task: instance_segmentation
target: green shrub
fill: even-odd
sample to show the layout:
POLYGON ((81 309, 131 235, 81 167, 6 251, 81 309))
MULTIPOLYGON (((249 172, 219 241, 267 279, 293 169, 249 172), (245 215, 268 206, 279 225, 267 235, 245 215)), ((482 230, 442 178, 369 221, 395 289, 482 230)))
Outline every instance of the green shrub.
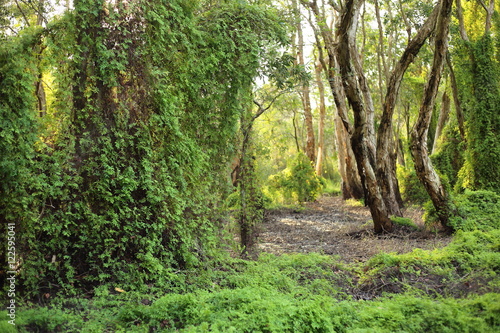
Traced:
MULTIPOLYGON (((420 291, 395 295, 388 295, 368 301, 353 300, 338 293, 327 293, 338 288, 353 288, 354 292, 360 293, 363 283, 342 285, 348 279, 346 268, 330 256, 315 254, 277 255, 264 254, 256 261, 228 260, 211 269, 179 272, 187 293, 164 291, 158 296, 130 292, 116 293, 112 287, 96 287, 94 299, 68 299, 52 300, 50 306, 19 311, 19 331, 140 332, 311 332, 495 332, 500 328, 500 295, 491 293, 464 299, 422 296, 420 291)), ((406 274, 412 273, 412 280, 402 281, 408 283, 429 278, 432 273, 451 280, 450 285, 464 284, 466 277, 492 278, 500 268, 498 249, 500 232, 460 232, 449 247, 432 251, 417 250, 403 255, 381 254, 369 261, 367 271, 359 270, 359 274, 375 278, 375 273, 383 273, 383 285, 392 284, 406 274), (403 275, 394 274, 395 269, 399 270, 403 275)))
POLYGON ((5 333, 14 333, 18 332, 15 325, 13 325, 7 321, 13 320, 8 317, 7 317, 7 313, 6 311, 2 311, 0 314, 1 318, 2 318, 0 321, 0 332, 5 333), (6 320, 2 320, 5 318, 8 318, 6 320))
POLYGON ((442 333, 447 332, 451 333, 460 332, 493 332, 498 325, 498 321, 491 323, 491 316, 499 313, 498 307, 494 305, 500 299, 498 295, 491 295, 479 297, 473 301, 465 300, 442 299, 438 300, 416 297, 409 295, 399 295, 392 298, 378 300, 372 303, 360 303, 357 309, 358 314, 354 319, 353 328, 345 331, 348 332, 431 332, 442 333), (476 304, 483 302, 487 303, 488 311, 483 312, 476 304))
POLYGON ((442 145, 439 146, 438 151, 431 156, 431 160, 436 170, 441 174, 447 177, 451 187, 455 186, 458 180, 458 174, 464 163, 464 159, 465 143, 462 141, 457 125, 451 125, 446 127, 442 137, 442 145))
POLYGON ((400 189, 403 199, 407 202, 417 204, 423 204, 429 200, 430 198, 424 187, 421 183, 412 165, 405 167, 398 165, 397 168, 397 176, 399 181, 400 189))
POLYGON ((315 171, 306 155, 302 153, 298 153, 293 159, 289 161, 287 168, 275 175, 269 176, 269 184, 268 191, 271 197, 278 201, 282 200, 285 203, 298 202, 300 203, 314 201, 322 192, 324 181, 316 175, 315 171))
POLYGON ((458 210, 458 216, 455 216, 450 219, 450 224, 457 230, 471 231, 472 230, 482 230, 487 231, 500 228, 500 195, 494 192, 488 191, 472 191, 466 190, 465 193, 456 196, 455 203, 458 210))
MULTIPOLYGON (((464 193, 453 196, 453 204, 456 210, 456 214, 450 218, 449 224, 456 230, 470 231, 477 230, 489 231, 500 228, 500 195, 494 192, 484 190, 476 191, 466 190, 464 193)), ((431 224, 437 220, 437 214, 433 205, 429 202, 424 205, 425 212, 424 219, 427 224, 431 224)))
POLYGON ((340 180, 324 179, 324 184, 323 193, 324 195, 333 196, 338 196, 342 194, 342 191, 340 187, 341 186, 341 182, 340 180))

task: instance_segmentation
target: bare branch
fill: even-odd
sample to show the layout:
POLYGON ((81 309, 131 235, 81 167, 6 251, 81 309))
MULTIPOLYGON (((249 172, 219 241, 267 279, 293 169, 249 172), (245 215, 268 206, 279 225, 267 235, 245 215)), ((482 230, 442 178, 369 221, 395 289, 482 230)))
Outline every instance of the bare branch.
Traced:
POLYGON ((254 100, 253 101, 254 104, 258 106, 258 110, 256 114, 252 117, 252 123, 265 112, 269 109, 271 108, 271 107, 278 98, 286 93, 287 93, 291 90, 288 89, 280 91, 277 95, 276 95, 273 97, 269 104, 265 107, 264 108, 263 103, 259 103, 258 101, 254 100))
POLYGON ((15 1, 16 5, 18 9, 23 17, 27 26, 30 26, 29 19, 28 21, 27 17, 21 7, 18 1, 16 0, 15 1))

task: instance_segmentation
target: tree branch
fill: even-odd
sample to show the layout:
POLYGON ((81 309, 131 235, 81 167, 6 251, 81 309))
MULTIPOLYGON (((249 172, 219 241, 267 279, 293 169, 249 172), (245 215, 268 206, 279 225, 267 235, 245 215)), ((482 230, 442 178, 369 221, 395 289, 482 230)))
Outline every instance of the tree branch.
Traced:
POLYGON ((16 0, 15 0, 16 6, 20 12, 24 19, 26 24, 28 25, 26 26, 30 26, 29 20, 27 18, 18 1, 16 0))
POLYGON ((274 96, 266 108, 263 107, 263 103, 259 103, 258 101, 254 100, 253 101, 254 104, 258 106, 258 110, 256 114, 252 117, 251 123, 252 123, 266 111, 271 107, 278 98, 284 94, 289 92, 289 90, 288 89, 280 91, 277 95, 274 96))

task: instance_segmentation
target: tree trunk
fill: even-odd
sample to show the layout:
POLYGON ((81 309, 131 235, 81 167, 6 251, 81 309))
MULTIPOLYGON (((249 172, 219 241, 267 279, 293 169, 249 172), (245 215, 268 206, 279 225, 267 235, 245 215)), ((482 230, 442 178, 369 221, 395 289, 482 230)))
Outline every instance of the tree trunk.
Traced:
POLYGON ((492 21, 495 9, 494 0, 489 0, 488 7, 485 3, 484 0, 479 0, 480 4, 482 5, 486 12, 485 29, 485 34, 489 34, 491 29, 492 21))
POLYGON ((352 145, 356 158, 358 169, 365 188, 365 201, 369 207, 373 219, 375 232, 379 233, 392 231, 393 226, 386 206, 379 188, 374 168, 375 162, 375 139, 373 127, 373 105, 367 87, 366 79, 359 67, 359 55, 356 48, 356 29, 359 12, 362 1, 358 0, 346 0, 340 23, 336 33, 339 43, 337 49, 338 60, 343 81, 345 92, 354 113, 355 126, 352 137, 352 145))
MULTIPOLYGON (((306 143, 305 152, 311 163, 316 163, 315 139, 313 123, 313 119, 311 107, 309 86, 307 82, 301 86, 301 97, 303 105, 305 119, 306 135, 306 143)), ((304 54, 304 46, 303 33, 300 13, 298 7, 297 0, 292 0, 294 8, 295 17, 296 21, 297 37, 298 38, 297 45, 297 52, 298 64, 303 67, 305 67, 304 54)))
POLYGON ((398 137, 397 148, 397 152, 398 160, 400 165, 405 166, 404 146, 403 143, 402 139, 399 137, 398 137))
MULTIPOLYGON (((41 45, 43 43, 41 42, 36 45, 34 51, 37 55, 38 75, 38 79, 35 83, 35 88, 37 99, 37 107, 40 117, 44 117, 46 114, 46 95, 44 86, 43 81, 43 76, 41 66, 42 57, 41 54, 45 47, 41 45)), ((43 13, 44 15, 44 0, 40 0, 38 4, 37 13, 37 19, 36 24, 40 26, 43 24, 44 20, 43 13)))
POLYGON ((442 225, 445 229, 450 230, 449 219, 452 214, 449 196, 433 167, 427 149, 427 139, 433 108, 438 90, 447 50, 449 25, 453 0, 440 0, 440 10, 437 23, 433 64, 424 92, 424 95, 417 121, 412 129, 410 149, 414 162, 417 175, 425 187, 432 201, 442 225))
POLYGON ((459 129, 462 140, 465 140, 465 127, 464 114, 461 105, 458 92, 458 88, 454 71, 450 58, 450 54, 447 51, 446 59, 447 65, 449 70, 452 92, 456 113, 459 129))
POLYGON ((345 200, 350 199, 360 199, 364 197, 364 192, 359 175, 356 161, 351 144, 351 138, 344 125, 341 119, 338 115, 335 115, 334 124, 335 122, 335 131, 337 146, 338 165, 339 171, 342 181, 341 187, 343 199, 345 200))
POLYGON ((377 169, 376 174, 379 181, 384 200, 390 215, 402 216, 401 209, 403 205, 396 174, 396 158, 397 150, 394 143, 392 121, 398 94, 405 71, 419 52, 425 41, 434 29, 439 10, 439 5, 437 5, 429 17, 416 34, 410 41, 391 74, 387 88, 383 108, 383 113, 377 135, 377 169))
POLYGON ((441 135, 448 118, 450 110, 450 99, 447 93, 445 92, 444 91, 442 98, 442 103, 437 125, 433 144, 432 153, 435 153, 438 145, 438 140, 441 135))
POLYGON ((412 27, 404 10, 402 0, 398 0, 398 4, 402 18, 406 28, 406 30, 408 37, 408 42, 409 44, 411 40, 412 28, 412 27))
POLYGON ((326 113, 325 98, 325 94, 324 87, 321 75, 322 70, 322 66, 320 61, 318 61, 315 67, 315 76, 317 83, 319 94, 319 114, 318 133, 318 137, 316 165, 316 173, 319 177, 321 174, 322 167, 324 156, 324 130, 326 113))
MULTIPOLYGON (((348 116, 348 107, 346 103, 346 98, 341 78, 338 71, 338 66, 336 56, 336 42, 333 37, 333 30, 327 26, 325 17, 321 15, 316 1, 304 4, 310 7, 315 16, 318 23, 318 28, 311 23, 318 45, 320 45, 319 36, 321 34, 327 53, 328 62, 323 64, 336 107, 335 126, 335 133, 336 137, 339 168, 339 172, 342 179, 342 189, 343 199, 361 199, 364 195, 364 190, 358 170, 356 159, 352 148, 351 139, 351 135, 353 128, 348 116)), ((326 59, 322 56, 323 52, 322 47, 317 47, 320 54, 320 59, 326 59)))
POLYGON ((383 36, 384 32, 383 27, 380 16, 380 12, 379 7, 378 0, 374 1, 376 17, 379 33, 378 37, 379 41, 378 50, 380 59, 381 59, 383 71, 384 72, 378 73, 381 75, 383 74, 385 81, 387 81, 389 77, 389 70, 386 59, 386 53, 384 47, 384 40, 383 36))

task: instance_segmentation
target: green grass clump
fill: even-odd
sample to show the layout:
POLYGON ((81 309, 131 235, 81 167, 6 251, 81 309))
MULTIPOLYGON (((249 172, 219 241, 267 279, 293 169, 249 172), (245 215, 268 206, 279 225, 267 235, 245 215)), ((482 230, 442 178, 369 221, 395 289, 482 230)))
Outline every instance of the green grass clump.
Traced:
POLYGON ((489 294, 470 299, 458 300, 449 298, 445 299, 433 299, 408 295, 400 295, 390 298, 383 298, 374 302, 365 302, 357 303, 357 315, 353 316, 354 323, 343 332, 434 332, 438 333, 473 332, 496 332, 500 326, 500 309, 498 305, 500 298, 499 294, 489 294))
POLYGON ((420 228, 411 220, 413 219, 401 217, 396 216, 392 216, 391 219, 394 224, 402 226, 405 226, 415 230, 417 230, 420 228))
POLYGON ((500 270, 500 229, 487 232, 477 230, 472 232, 459 232, 447 247, 430 251, 418 249, 406 254, 379 254, 364 264, 348 266, 340 263, 337 257, 314 254, 275 255, 263 254, 256 260, 227 259, 193 270, 180 271, 169 284, 151 287, 151 294, 146 294, 135 291, 117 291, 113 285, 101 285, 95 289, 93 298, 69 298, 52 300, 49 306, 19 309, 17 324, 20 332, 262 332, 479 332, 496 332, 500 330, 500 280, 497 275, 500 270))
POLYGON ((120 320, 131 323, 137 323, 138 314, 143 320, 143 324, 152 327, 163 328, 167 331, 182 330, 190 332, 311 332, 311 328, 316 328, 317 332, 331 332, 333 327, 325 309, 325 304, 330 305, 331 299, 317 296, 308 298, 298 299, 292 295, 275 291, 270 291, 262 288, 246 287, 235 289, 227 289, 214 293, 206 291, 183 295, 167 295, 161 298, 150 307, 145 307, 123 310, 119 316, 120 320))

